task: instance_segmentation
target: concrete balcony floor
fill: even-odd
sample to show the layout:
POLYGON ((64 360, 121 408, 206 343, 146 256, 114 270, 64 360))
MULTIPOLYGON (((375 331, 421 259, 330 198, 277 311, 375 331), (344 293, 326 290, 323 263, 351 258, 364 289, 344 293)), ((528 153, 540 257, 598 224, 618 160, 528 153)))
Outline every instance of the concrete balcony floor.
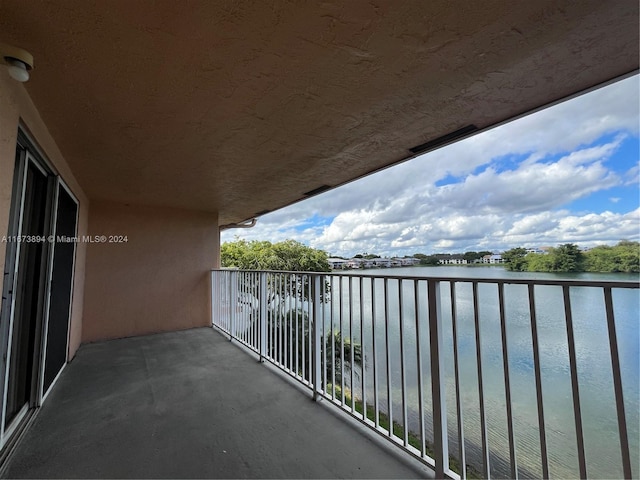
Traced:
POLYGON ((381 439, 324 402, 312 402, 309 393, 300 389, 210 328, 197 329, 110 341, 82 346, 74 360, 67 367, 37 416, 9 459, 3 474, 10 478, 417 478, 430 476, 428 469, 394 447, 384 445, 381 439))

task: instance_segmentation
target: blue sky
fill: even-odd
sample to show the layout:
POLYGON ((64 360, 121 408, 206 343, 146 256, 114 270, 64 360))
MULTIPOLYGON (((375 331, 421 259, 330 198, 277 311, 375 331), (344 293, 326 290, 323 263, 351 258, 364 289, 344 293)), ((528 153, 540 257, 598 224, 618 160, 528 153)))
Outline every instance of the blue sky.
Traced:
POLYGON ((350 256, 365 252, 391 256, 417 253, 460 252, 471 250, 501 251, 518 246, 550 246, 570 242, 585 246, 615 243, 621 239, 640 240, 640 186, 639 151, 640 115, 639 76, 634 76, 416 158, 386 170, 261 217, 253 229, 224 231, 222 242, 236 238, 276 241, 292 238, 335 255, 350 256))

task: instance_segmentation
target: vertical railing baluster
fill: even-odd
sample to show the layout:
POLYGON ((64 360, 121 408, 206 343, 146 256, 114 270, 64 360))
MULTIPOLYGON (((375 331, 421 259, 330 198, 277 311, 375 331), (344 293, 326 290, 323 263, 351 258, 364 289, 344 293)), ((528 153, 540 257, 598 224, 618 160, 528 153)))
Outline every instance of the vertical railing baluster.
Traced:
POLYGON ((438 281, 427 279, 430 347, 430 358, 433 412, 435 472, 437 478, 444 478, 449 469, 448 438, 446 404, 446 393, 444 373, 444 357, 442 320, 440 306, 440 285, 438 281))
POLYGON ((391 374, 390 348, 389 329, 389 307, 388 278, 384 277, 384 313, 385 335, 386 360, 387 388, 387 400, 389 424, 388 433, 390 437, 393 436, 393 416, 392 397, 391 374))
POLYGON ((491 475, 489 452, 487 428, 485 404, 484 397, 482 359, 481 337, 479 311, 478 288, 478 282, 472 282, 473 308, 475 330, 476 358, 478 381, 479 405, 480 412, 481 432, 483 467, 483 478, 490 479, 490 473, 491 475))
POLYGON ((622 381, 618 346, 612 295, 612 291, 611 287, 605 287, 604 291, 605 307, 610 349, 614 389, 616 405, 618 426, 622 460, 623 474, 625 479, 632 479, 632 474, 629 443, 628 437, 622 381))
POLYGON ((351 394, 351 413, 355 412, 355 402, 354 379, 354 346, 353 323, 353 311, 354 307, 353 302, 353 277, 349 275, 348 293, 349 291, 349 301, 348 305, 349 309, 349 340, 350 344, 349 359, 350 369, 349 367, 350 377, 350 384, 349 386, 351 394))
POLYGON ((240 292, 240 307, 241 329, 241 340, 246 343, 251 343, 248 340, 248 333, 251 331, 247 329, 247 315, 250 309, 248 304, 245 309, 245 302, 247 302, 247 298, 246 294, 247 288, 247 276, 250 275, 246 272, 243 272, 241 276, 240 292))
POLYGON ((251 335, 253 330, 250 324, 247 327, 248 321, 248 315, 250 318, 253 314, 253 303, 248 295, 249 289, 249 280, 251 274, 246 271, 242 277, 242 304, 241 308, 242 316, 242 325, 243 341, 247 343, 252 347, 250 334, 251 335), (244 307, 246 302, 246 308, 244 307))
POLYGON ((211 325, 216 325, 216 320, 219 318, 217 309, 216 308, 219 303, 215 301, 216 297, 216 272, 212 271, 211 272, 211 325))
POLYGON ((254 312, 257 314, 258 322, 254 323, 253 327, 251 330, 252 335, 251 340, 251 344, 256 352, 260 353, 260 349, 261 323, 261 312, 262 308, 261 303, 261 272, 256 272, 251 276, 253 277, 252 284, 252 295, 251 300, 253 301, 257 300, 257 308, 254 307, 254 312))
POLYGON ((277 305, 272 308, 272 313, 274 317, 273 328, 272 356, 277 365, 282 365, 282 339, 281 335, 282 329, 282 318, 283 314, 282 303, 282 274, 278 273, 273 275, 273 293, 274 301, 277 305))
POLYGON ((571 380, 573 404, 579 465, 580 479, 587 479, 587 473, 582 421, 578 378, 576 350, 570 296, 570 287, 564 284, 563 291, 564 307, 568 346, 571 380))
MULTIPOLYGON (((341 291, 336 292, 336 277, 332 275, 331 282, 331 299, 330 310, 331 332, 330 331, 331 339, 331 369, 332 395, 332 399, 334 402, 336 398, 335 394, 336 382, 336 366, 335 337, 335 323, 334 300, 336 297, 336 293, 339 293, 338 298, 341 299, 341 291)), ((341 281, 341 277, 337 277, 340 281, 341 281)))
POLYGON ((326 344, 326 303, 329 297, 326 288, 329 283, 325 276, 323 277, 320 295, 321 295, 322 317, 321 342, 322 358, 322 392, 325 396, 327 387, 327 356, 328 354, 326 344))
POLYGON ((260 337, 259 341, 260 355, 260 361, 263 361, 266 356, 266 334, 268 318, 267 317, 267 273, 261 272, 259 278, 259 329, 260 337))
POLYGON ((408 424, 407 403, 406 392, 407 394, 406 379, 405 352, 404 342, 405 344, 405 324, 403 298, 403 280, 398 278, 398 290, 399 312, 399 329, 400 351, 401 379, 402 414, 403 428, 403 442, 405 447, 408 446, 408 424))
POLYGON ((230 289, 230 341, 234 340, 236 333, 236 319, 238 307, 238 272, 236 271, 231 272, 230 289))
POLYGON ((321 285, 324 281, 320 275, 315 275, 308 280, 314 282, 310 285, 312 293, 313 324, 312 325, 313 344, 312 355, 312 364, 313 399, 318 401, 321 383, 321 353, 320 328, 319 324, 321 319, 321 310, 322 306, 321 301, 321 285))
POLYGON ((345 392, 344 369, 344 341, 343 308, 343 294, 344 286, 343 277, 340 280, 340 302, 339 319, 340 341, 340 350, 339 354, 340 362, 340 369, 341 391, 340 395, 341 397, 341 404, 344 408, 345 404, 345 392))
POLYGON ((277 364, 277 349, 275 341, 277 327, 279 320, 279 305, 277 304, 278 276, 276 273, 270 273, 267 275, 268 295, 268 304, 270 304, 269 312, 270 320, 267 324, 267 339, 266 354, 267 358, 277 364))
POLYGON ((511 394, 509 361, 508 348, 508 342, 505 307, 504 292, 504 282, 499 282, 498 287, 499 311, 501 328, 502 351, 506 406, 509 447, 510 469, 511 478, 518 479, 518 473, 515 438, 513 422, 513 416, 511 394))
POLYGON ((419 425, 421 442, 420 449, 421 458, 426 456, 426 440, 424 393, 423 379, 422 362, 421 335, 421 330, 419 310, 419 281, 413 279, 414 289, 414 303, 415 317, 416 339, 416 354, 417 368, 418 384, 417 382, 418 391, 419 425))
POLYGON ((366 379, 366 373, 365 369, 366 365, 365 340, 364 329, 364 300, 363 277, 360 277, 359 282, 360 304, 360 334, 361 356, 361 378, 363 413, 363 419, 366 420, 367 416, 366 379))
POLYGON ((374 406, 374 422, 376 429, 379 427, 379 405, 378 386, 377 363, 378 362, 377 355, 376 322, 377 324, 376 313, 375 278, 371 277, 371 282, 372 315, 372 332, 373 340, 372 344, 373 370, 373 384, 374 406))
POLYGON ((549 472, 548 457, 544 411, 541 374, 539 341, 537 323, 534 289, 534 283, 529 283, 528 288, 529 306, 531 323, 534 369, 535 379, 538 414, 538 420, 541 454, 542 476, 545 480, 549 478, 549 472))
POLYGON ((460 383, 459 353, 458 344, 457 312, 456 299, 456 285, 455 281, 450 281, 451 318, 452 318, 453 354, 456 403, 457 427, 460 461, 460 475, 462 480, 466 480, 466 451, 464 441, 464 425, 460 383))
POLYGON ((247 314, 251 315, 252 313, 253 305, 246 305, 247 308, 245 308, 245 302, 248 302, 248 297, 246 293, 248 288, 248 283, 247 279, 250 274, 246 272, 244 272, 241 277, 241 311, 240 309, 242 320, 242 340, 250 345, 249 336, 248 336, 252 330, 247 328, 247 314))
POLYGON ((301 324, 301 366, 302 372, 301 372, 303 381, 306 379, 307 371, 306 372, 307 362, 307 358, 306 354, 307 352, 306 337, 308 333, 305 328, 305 327, 304 288, 305 276, 301 274, 300 277, 300 282, 299 291, 303 293, 300 294, 301 299, 300 302, 301 324))

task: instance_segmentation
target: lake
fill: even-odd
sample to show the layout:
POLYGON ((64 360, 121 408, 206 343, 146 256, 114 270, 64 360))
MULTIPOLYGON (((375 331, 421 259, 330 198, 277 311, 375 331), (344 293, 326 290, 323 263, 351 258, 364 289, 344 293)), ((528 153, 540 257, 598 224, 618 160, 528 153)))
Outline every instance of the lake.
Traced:
MULTIPOLYGON (((602 289, 581 287, 571 289, 571 296, 588 476, 595 478, 622 478, 622 471, 607 329, 602 289)), ((331 278, 332 303, 325 305, 325 330, 338 328, 342 310, 343 334, 363 343, 366 357, 364 375, 358 370, 352 389, 358 394, 364 377, 368 402, 373 398, 373 325, 376 333, 380 410, 388 413, 385 339, 388 331, 392 416, 402 424, 399 281, 388 281, 388 319, 384 315, 384 287, 381 279, 375 282, 376 316, 372 316, 371 280, 364 277, 361 308, 358 278, 351 282, 352 295, 349 301, 349 281, 335 271, 331 278), (354 324, 352 335, 349 331, 349 308, 354 324), (364 332, 359 326, 361 309, 364 332)), ((551 478, 570 478, 579 476, 562 288, 553 286, 537 286, 535 290, 546 429, 551 478)), ((541 477, 539 434, 527 285, 505 285, 505 300, 512 402, 519 473, 522 477, 541 477)), ((480 284, 478 290, 483 378, 492 477, 509 478, 508 439, 501 336, 496 284, 480 284)), ((639 389, 639 322, 640 298, 636 289, 616 289, 613 296, 633 472, 637 478, 640 446, 639 389)), ((482 462, 475 335, 471 282, 456 285, 461 395, 467 462, 480 469, 482 462)), ((638 274, 564 274, 509 272, 500 267, 450 267, 442 266, 349 271, 344 274, 484 278, 563 279, 638 281, 638 274)), ((404 346, 408 429, 419 431, 418 382, 416 351, 415 308, 412 283, 404 280, 402 310, 404 317, 402 341, 404 346)), ((450 454, 458 457, 452 330, 448 284, 443 284, 441 290, 450 454)), ((429 341, 426 314, 426 294, 420 292, 417 301, 421 345, 425 346, 422 361, 427 439, 432 441, 431 400, 428 351, 429 341)))

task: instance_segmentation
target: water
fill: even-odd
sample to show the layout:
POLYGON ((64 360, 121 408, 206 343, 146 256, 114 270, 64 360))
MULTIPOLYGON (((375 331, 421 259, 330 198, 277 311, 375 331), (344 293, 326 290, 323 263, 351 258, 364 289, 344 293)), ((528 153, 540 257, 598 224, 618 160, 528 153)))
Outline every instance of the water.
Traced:
MULTIPOLYGON (((408 429, 419 431, 419 387, 416 356, 417 327, 422 347, 423 392, 427 439, 432 442, 431 395, 429 374, 426 283, 419 283, 416 302, 413 282, 402 282, 402 304, 397 281, 388 280, 388 322, 384 316, 384 283, 380 279, 375 282, 376 314, 373 319, 370 279, 363 279, 361 296, 359 279, 353 279, 351 287, 353 295, 349 301, 348 280, 342 278, 342 313, 344 333, 363 343, 366 358, 364 374, 354 376, 353 391, 357 393, 365 380, 367 401, 373 400, 373 326, 376 331, 379 408, 403 424, 400 342, 403 344, 408 429), (385 342, 387 330, 389 346, 391 409, 388 404, 385 342), (400 309, 404 318, 401 336, 400 309), (350 335, 350 312, 354 328, 350 335)), ((594 478, 622 478, 622 471, 607 329, 602 290, 598 288, 572 288, 571 296, 588 476, 594 478)), ((539 286, 535 289, 546 432, 551 476, 555 478, 574 478, 579 475, 564 308, 561 287, 539 286)), ((518 469, 522 477, 541 477, 540 447, 528 297, 526 285, 505 285, 505 300, 511 388, 518 469)), ((496 285, 480 284, 478 292, 484 398, 487 418, 492 477, 509 478, 507 422, 500 321, 496 285)), ((476 341, 471 283, 460 283, 456 290, 462 414, 468 463, 482 469, 476 341)), ((614 290, 615 315, 633 472, 635 479, 639 474, 640 427, 639 410, 639 298, 637 290, 614 290)), ((637 280, 637 275, 615 274, 559 274, 510 272, 498 267, 413 267, 348 272, 352 274, 481 278, 637 280)), ((448 424, 451 456, 459 457, 453 362, 453 337, 448 283, 441 288, 448 424)), ((330 329, 333 308, 334 329, 339 326, 340 304, 335 297, 340 289, 338 275, 332 279, 333 302, 325 312, 326 330, 330 329)))

